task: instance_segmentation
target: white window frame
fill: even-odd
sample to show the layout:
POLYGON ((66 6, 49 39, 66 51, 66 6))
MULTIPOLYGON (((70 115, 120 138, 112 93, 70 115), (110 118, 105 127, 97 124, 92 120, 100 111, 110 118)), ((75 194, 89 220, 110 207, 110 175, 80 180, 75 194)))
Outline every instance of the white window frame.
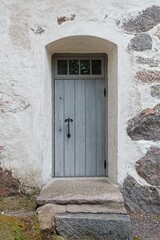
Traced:
MULTIPOLYGON (((105 63, 105 56, 103 55, 96 56, 92 56, 88 55, 89 56, 84 55, 84 56, 75 55, 71 55, 69 56, 55 56, 54 59, 54 70, 55 68, 54 74, 54 78, 58 80, 59 79, 66 79, 64 80, 71 79, 77 80, 75 79, 104 79, 105 77, 104 65, 105 63), (92 74, 92 69, 90 69, 90 71, 91 73, 87 75, 88 74, 81 75, 80 72, 80 68, 79 70, 79 74, 75 75, 69 75, 69 70, 68 68, 68 73, 64 75, 59 75, 58 72, 58 60, 68 60, 66 61, 73 60, 92 60, 101 60, 101 67, 102 73, 100 75, 92 74)), ((67 65, 69 65, 68 63, 67 65)))

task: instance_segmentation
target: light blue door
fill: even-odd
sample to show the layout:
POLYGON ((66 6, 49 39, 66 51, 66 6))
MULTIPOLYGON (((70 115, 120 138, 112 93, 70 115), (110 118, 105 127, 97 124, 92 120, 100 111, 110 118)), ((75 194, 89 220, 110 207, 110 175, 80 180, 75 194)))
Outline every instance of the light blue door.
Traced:
POLYGON ((73 79, 71 80, 55 80, 55 160, 54 169, 56 177, 88 177, 105 176, 106 172, 105 165, 105 125, 105 108, 104 85, 104 79, 84 80, 73 79))

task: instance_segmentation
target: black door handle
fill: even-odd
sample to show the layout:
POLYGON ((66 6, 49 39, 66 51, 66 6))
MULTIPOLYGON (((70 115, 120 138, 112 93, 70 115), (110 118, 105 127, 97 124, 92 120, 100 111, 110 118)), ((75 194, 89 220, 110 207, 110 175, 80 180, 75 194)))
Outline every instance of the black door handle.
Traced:
POLYGON ((65 119, 65 122, 69 123, 67 124, 68 130, 67 137, 70 138, 71 137, 70 128, 70 122, 74 122, 72 121, 74 120, 68 117, 69 118, 65 119))

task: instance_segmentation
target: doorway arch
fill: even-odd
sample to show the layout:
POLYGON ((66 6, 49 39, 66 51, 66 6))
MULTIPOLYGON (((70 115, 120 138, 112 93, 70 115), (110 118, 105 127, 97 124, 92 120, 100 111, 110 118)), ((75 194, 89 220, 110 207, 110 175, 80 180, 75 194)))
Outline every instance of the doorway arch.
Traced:
MULTIPOLYGON (((70 36, 58 39, 53 42, 49 43, 46 47, 47 58, 46 65, 46 76, 47 74, 46 88, 49 88, 51 86, 50 83, 54 81, 54 70, 52 67, 52 57, 55 54, 106 54, 108 58, 108 63, 106 66, 106 76, 108 89, 107 98, 108 100, 106 105, 107 109, 106 108, 108 118, 106 120, 106 131, 106 135, 108 139, 108 142, 105 147, 108 157, 108 177, 117 183, 117 122, 117 64, 117 45, 105 39, 94 36, 81 35, 79 36, 70 36)), ((44 165, 45 171, 53 171, 53 157, 51 162, 44 161, 44 165)), ((54 144, 54 133, 52 130, 52 147, 54 144)), ((48 90, 46 91, 50 92, 50 97, 53 91, 54 84, 52 84, 52 92, 48 90)), ((48 117, 52 118, 51 117, 51 112, 50 114, 48 110, 48 117)), ((52 94, 52 101, 54 101, 54 97, 52 94)), ((52 107, 52 112, 54 116, 54 110, 52 107)), ((48 106, 46 100, 46 109, 48 106)), ((52 155, 54 157, 54 149, 52 155)), ((51 105, 54 106, 54 104, 51 105)))

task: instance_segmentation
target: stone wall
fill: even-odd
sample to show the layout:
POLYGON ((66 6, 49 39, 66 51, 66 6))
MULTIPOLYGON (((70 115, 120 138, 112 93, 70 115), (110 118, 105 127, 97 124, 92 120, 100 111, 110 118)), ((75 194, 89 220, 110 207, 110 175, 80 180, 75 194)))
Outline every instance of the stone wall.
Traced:
POLYGON ((58 40, 72 36, 89 36, 104 40, 104 47, 100 43, 95 51, 96 44, 89 41, 84 47, 83 42, 79 41, 79 46, 93 53, 104 52, 108 54, 109 68, 109 86, 114 86, 114 92, 108 92, 115 97, 109 103, 112 109, 109 108, 110 122, 118 125, 110 127, 109 132, 117 130, 108 141, 112 150, 116 159, 112 164, 117 174, 115 181, 122 185, 125 178, 129 175, 140 185, 148 185, 147 181, 144 176, 136 171, 136 163, 138 159, 142 158, 151 147, 158 147, 160 139, 159 135, 160 117, 159 109, 160 89, 160 57, 159 53, 160 45, 160 7, 159 0, 130 0, 121 2, 117 0, 85 1, 63 1, 63 5, 59 0, 34 1, 2 0, 0 11, 0 40, 1 44, 0 75, 0 155, 1 167, 12 171, 12 175, 23 184, 29 186, 41 186, 52 178, 52 149, 54 145, 52 134, 52 98, 51 85, 52 81, 51 70, 51 55, 58 52, 74 53, 80 49, 76 46, 73 52, 73 43, 67 44, 68 48, 63 44, 59 45, 58 40), (57 41, 56 49, 49 46, 57 41), (107 48, 105 45, 107 40, 107 48))
POLYGON ((143 141, 144 146, 146 142, 147 153, 136 162, 135 167, 136 173, 135 171, 136 181, 134 178, 134 174, 128 175, 123 183, 124 191, 124 198, 127 209, 128 207, 131 211, 146 212, 160 215, 160 148, 158 148, 160 137, 160 105, 159 101, 160 91, 159 85, 160 79, 160 70, 159 72, 160 62, 159 52, 160 44, 159 38, 160 30, 157 25, 160 23, 160 6, 153 6, 144 10, 133 19, 132 18, 124 22, 122 26, 125 31, 130 34, 133 33, 137 35, 131 39, 127 49, 133 57, 133 79, 142 99, 147 101, 141 105, 148 107, 138 113, 130 119, 128 120, 127 133, 132 140, 136 142, 137 146, 143 141), (152 104, 156 102, 156 107, 152 104))
POLYGON ((12 176, 12 172, 8 170, 3 170, 0 166, 0 197, 12 196, 17 195, 21 192, 19 191, 20 187, 20 183, 18 179, 16 179, 12 176))
POLYGON ((147 152, 145 156, 140 159, 136 162, 136 168, 137 174, 141 177, 145 179, 148 184, 148 186, 143 186, 139 184, 138 183, 134 178, 128 175, 124 182, 123 187, 123 192, 125 204, 128 209, 133 212, 145 212, 158 215, 160 214, 160 194, 159 196, 160 188, 160 148, 152 147, 147 151, 147 152))

